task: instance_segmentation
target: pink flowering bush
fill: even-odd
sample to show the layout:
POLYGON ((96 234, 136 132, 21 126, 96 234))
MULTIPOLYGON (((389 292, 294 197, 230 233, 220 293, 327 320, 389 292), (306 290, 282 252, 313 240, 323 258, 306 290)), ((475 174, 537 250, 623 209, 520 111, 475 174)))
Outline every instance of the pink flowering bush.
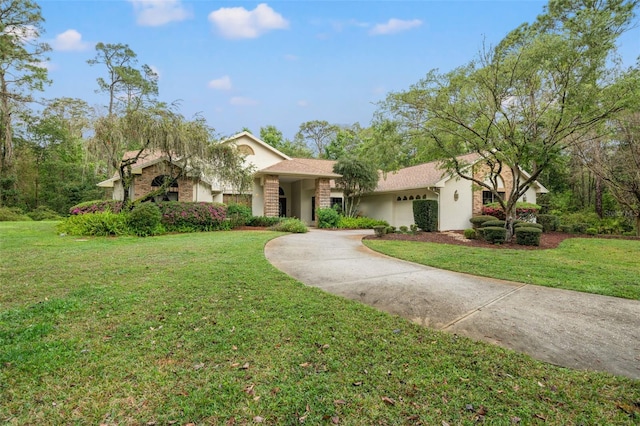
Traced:
POLYGON ((194 202, 161 202, 157 204, 162 214, 161 222, 167 231, 172 232, 183 232, 206 231, 230 229, 230 223, 226 221, 227 209, 224 204, 216 203, 194 202))
MULTIPOLYGON (((518 202, 516 205, 516 219, 531 222, 535 222, 536 213, 540 210, 540 206, 530 203, 518 202)), ((491 203, 482 207, 482 214, 488 216, 492 216, 500 220, 506 220, 506 215, 498 203, 491 203)))
POLYGON ((81 203, 71 207, 69 211, 70 215, 78 215, 90 213, 100 213, 105 212, 120 213, 123 205, 123 201, 109 200, 94 200, 81 203))

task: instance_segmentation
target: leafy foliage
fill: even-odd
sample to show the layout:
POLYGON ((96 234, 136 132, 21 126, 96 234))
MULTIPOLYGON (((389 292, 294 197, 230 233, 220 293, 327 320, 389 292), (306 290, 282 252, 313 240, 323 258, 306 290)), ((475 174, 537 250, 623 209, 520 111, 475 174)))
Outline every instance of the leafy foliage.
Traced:
POLYGON ((308 228, 301 220, 294 218, 285 218, 278 223, 274 225, 269 229, 280 232, 299 233, 304 233, 308 232, 308 228))
POLYGON ((485 241, 486 241, 492 244, 500 244, 506 241, 507 232, 506 229, 503 227, 484 227, 477 230, 485 241))
POLYGON ((128 224, 129 224, 130 229, 135 235, 143 237, 160 234, 164 231, 161 225, 162 214, 156 204, 148 202, 138 204, 130 211, 128 224))
POLYGON ((477 233, 475 229, 465 229, 463 234, 465 238, 470 239, 476 239, 477 237, 477 233))
POLYGON ((208 231, 227 229, 229 224, 226 220, 227 207, 223 204, 215 203, 187 202, 162 202, 157 204, 162 214, 162 224, 168 232, 185 232, 208 231))
MULTIPOLYGON (((517 220, 528 220, 535 217, 540 209, 540 206, 532 203, 518 202, 515 205, 515 216, 517 220)), ((501 220, 506 220, 506 215, 504 210, 499 203, 492 203, 482 206, 482 214, 485 215, 493 216, 501 220)))
POLYGON ((350 217, 340 216, 337 226, 340 229, 373 229, 379 226, 385 228, 389 225, 386 221, 382 220, 374 219, 366 217, 358 217, 354 218, 350 217))
POLYGON ((56 212, 44 206, 41 206, 27 213, 27 216, 36 221, 51 220, 59 220, 63 218, 56 212))
POLYGON ((248 224, 252 217, 252 208, 243 204, 231 203, 227 207, 227 218, 230 222, 232 228, 240 226, 244 226, 248 224))
POLYGON ((335 209, 331 208, 316 209, 317 226, 322 229, 333 228, 337 228, 340 219, 340 215, 335 209))
POLYGON ((379 176, 376 168, 372 163, 351 157, 347 157, 337 161, 333 168, 333 172, 342 176, 336 179, 336 187, 343 191, 345 201, 344 210, 344 215, 350 217, 356 217, 361 195, 373 191, 377 187, 379 176))
POLYGON ((471 223, 474 228, 478 228, 481 227, 484 222, 496 220, 498 218, 494 216, 482 215, 480 216, 473 216, 470 220, 471 223))
POLYGON ((128 235, 131 233, 128 222, 129 218, 127 213, 113 213, 109 211, 100 212, 74 215, 70 216, 60 223, 57 228, 59 232, 70 235, 83 236, 119 236, 128 235))
POLYGON ((413 200, 413 208, 414 220, 417 226, 424 231, 429 232, 437 231, 438 223, 438 202, 435 200, 421 200, 413 200))
POLYGON ((549 214, 538 214, 536 217, 537 223, 539 223, 543 226, 543 230, 546 232, 556 231, 560 224, 560 219, 558 216, 549 214))
POLYGON ((79 215, 89 213, 93 213, 109 211, 115 213, 119 213, 122 209, 123 204, 121 201, 113 200, 96 200, 92 201, 87 201, 76 205, 70 208, 69 213, 71 215, 79 215))
POLYGON ((277 224, 283 220, 283 218, 279 217, 256 216, 252 216, 247 223, 248 226, 261 227, 269 227, 273 226, 277 224))
POLYGON ((25 215, 21 209, 17 207, 0 207, 0 221, 26 221, 33 220, 29 216, 25 215))
POLYGON ((515 228, 516 242, 521 245, 536 246, 540 246, 540 237, 542 233, 541 229, 533 227, 528 227, 524 226, 515 228))

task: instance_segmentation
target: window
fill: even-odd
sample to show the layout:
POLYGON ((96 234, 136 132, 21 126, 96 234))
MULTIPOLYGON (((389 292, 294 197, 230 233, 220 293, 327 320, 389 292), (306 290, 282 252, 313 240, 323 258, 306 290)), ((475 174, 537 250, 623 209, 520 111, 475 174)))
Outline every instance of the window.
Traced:
MULTIPOLYGON (((491 191, 483 191, 482 196, 482 204, 484 205, 499 201, 497 199, 491 191)), ((505 196, 505 192, 498 191, 498 193, 503 200, 505 196)))
POLYGON ((239 145, 237 146, 238 152, 244 155, 255 155, 255 153, 253 149, 248 145, 246 145, 242 144, 244 145, 239 145))

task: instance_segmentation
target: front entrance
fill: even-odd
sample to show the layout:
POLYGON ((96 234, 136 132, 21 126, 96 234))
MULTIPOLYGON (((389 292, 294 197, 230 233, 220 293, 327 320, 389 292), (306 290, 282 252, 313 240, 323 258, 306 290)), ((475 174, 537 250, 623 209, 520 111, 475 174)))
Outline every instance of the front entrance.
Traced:
POLYGON ((282 217, 286 217, 287 215, 287 202, 284 190, 280 186, 279 191, 279 216, 282 217))

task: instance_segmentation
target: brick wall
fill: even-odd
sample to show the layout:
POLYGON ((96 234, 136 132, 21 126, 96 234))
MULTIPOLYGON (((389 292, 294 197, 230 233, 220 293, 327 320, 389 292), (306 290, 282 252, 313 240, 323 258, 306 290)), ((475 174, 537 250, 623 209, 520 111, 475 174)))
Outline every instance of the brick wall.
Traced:
POLYGON ((264 179, 264 185, 263 189, 264 193, 264 216, 271 217, 279 217, 279 177, 276 175, 267 175, 264 179))
MULTIPOLYGON (((483 208, 482 199, 483 201, 482 194, 485 189, 473 183, 474 190, 473 191, 473 215, 478 215, 482 214, 482 206, 483 208)), ((504 183, 504 188, 498 188, 499 190, 505 192, 506 197, 508 197, 512 189, 513 183, 513 177, 509 169, 502 172, 500 176, 504 183)), ((473 172, 476 179, 484 181, 486 176, 490 169, 487 165, 479 162, 473 166, 474 168, 473 172)))
MULTIPOLYGON (((137 199, 158 188, 152 188, 151 184, 154 178, 160 175, 168 174, 167 165, 165 164, 154 164, 154 165, 144 168, 141 175, 134 175, 134 199, 137 199)), ((178 180, 178 201, 193 201, 194 181, 188 178, 183 177, 178 180)))
POLYGON ((330 180, 325 178, 316 179, 315 200, 316 200, 315 205, 316 209, 321 208, 330 208, 331 206, 330 201, 331 195, 330 180))

